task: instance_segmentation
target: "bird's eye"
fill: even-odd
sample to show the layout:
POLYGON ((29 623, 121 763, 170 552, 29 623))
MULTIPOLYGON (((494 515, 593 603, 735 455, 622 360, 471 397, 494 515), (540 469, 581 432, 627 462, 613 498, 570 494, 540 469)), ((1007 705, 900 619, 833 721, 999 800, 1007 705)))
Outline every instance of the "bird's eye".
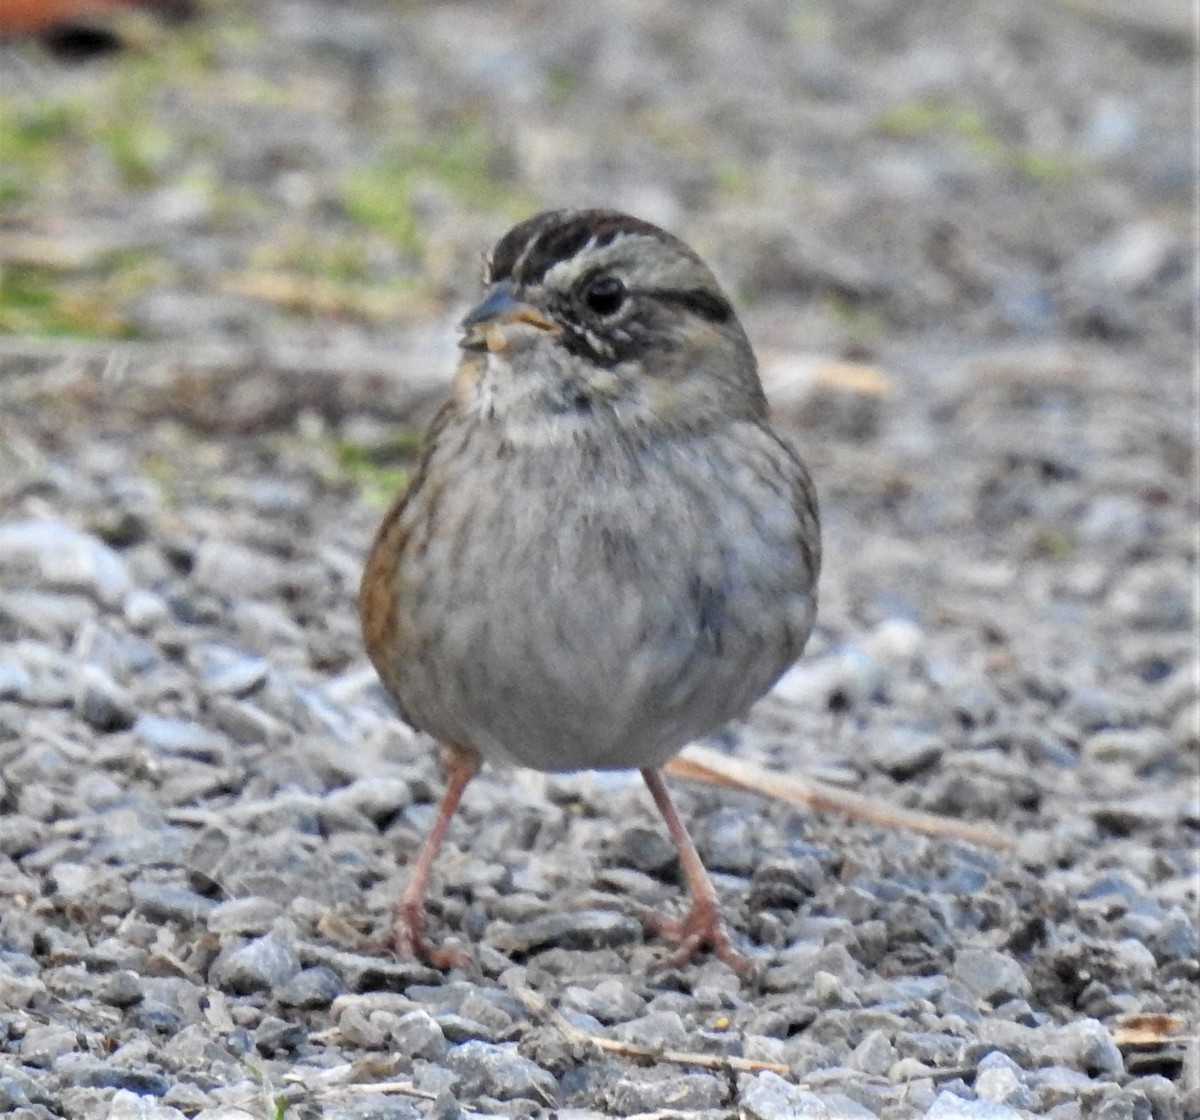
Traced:
POLYGON ((589 283, 583 293, 584 303, 596 315, 607 316, 614 314, 623 304, 627 294, 623 282, 615 276, 607 275, 598 278, 589 283))

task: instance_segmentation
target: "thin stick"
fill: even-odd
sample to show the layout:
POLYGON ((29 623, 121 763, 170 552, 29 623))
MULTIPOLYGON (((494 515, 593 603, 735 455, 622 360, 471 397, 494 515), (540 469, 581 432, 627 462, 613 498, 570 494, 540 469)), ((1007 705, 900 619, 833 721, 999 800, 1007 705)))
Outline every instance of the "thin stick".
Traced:
POLYGON ((819 812, 830 812, 884 827, 905 830, 935 837, 961 840, 999 851, 1012 851, 1015 845, 1012 839, 987 826, 971 824, 948 817, 893 806, 862 795, 834 788, 812 779, 805 779, 756 766, 701 746, 691 745, 662 768, 673 776, 749 791, 819 812))
POLYGON ((708 1069, 737 1072, 758 1072, 769 1071, 784 1076, 789 1074, 789 1067, 780 1063, 734 1056, 716 1055, 653 1048, 592 1035, 573 1025, 539 993, 527 987, 513 987, 513 993, 531 1013, 543 1019, 555 1028, 571 1043, 589 1046, 604 1052, 651 1061, 662 1061, 708 1069))

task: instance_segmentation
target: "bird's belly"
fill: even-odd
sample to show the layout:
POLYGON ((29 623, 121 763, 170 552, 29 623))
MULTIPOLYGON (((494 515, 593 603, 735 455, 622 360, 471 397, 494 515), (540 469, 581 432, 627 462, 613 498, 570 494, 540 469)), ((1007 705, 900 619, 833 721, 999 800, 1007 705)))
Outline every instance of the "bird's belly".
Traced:
MULTIPOLYGON (((549 771, 658 766, 688 742, 718 729, 760 697, 799 655, 816 614, 813 574, 788 496, 747 482, 744 495, 719 492, 719 482, 662 500, 666 487, 640 477, 636 485, 603 489, 570 477, 486 518, 475 510, 450 533, 403 557, 397 579, 397 632, 405 637, 385 678, 411 722, 442 741, 471 747, 485 757, 549 771), (717 495, 721 504, 690 499, 696 493, 717 495)), ((704 463, 677 465, 698 478, 704 463)))
POLYGON ((485 757, 549 771, 656 766, 689 741, 716 730, 764 692, 789 661, 779 642, 730 634, 718 645, 691 625, 686 607, 627 593, 560 596, 541 587, 523 594, 510 587, 506 595, 487 607, 444 618, 444 640, 410 679, 413 701, 402 697, 403 704, 436 738, 467 741, 485 757))

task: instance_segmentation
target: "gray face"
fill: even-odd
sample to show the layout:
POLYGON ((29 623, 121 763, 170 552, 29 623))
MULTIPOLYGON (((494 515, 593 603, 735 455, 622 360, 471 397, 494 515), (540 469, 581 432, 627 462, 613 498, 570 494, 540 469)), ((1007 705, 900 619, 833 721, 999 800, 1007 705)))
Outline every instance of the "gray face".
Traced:
POLYGON ((530 404, 547 415, 563 413, 635 425, 694 424, 708 414, 747 417, 761 415, 763 404, 752 353, 731 307, 708 268, 684 243, 648 223, 610 211, 561 211, 540 215, 515 228, 499 242, 490 261, 486 297, 464 320, 464 350, 489 353, 479 385, 492 412, 511 410, 514 420, 530 404))

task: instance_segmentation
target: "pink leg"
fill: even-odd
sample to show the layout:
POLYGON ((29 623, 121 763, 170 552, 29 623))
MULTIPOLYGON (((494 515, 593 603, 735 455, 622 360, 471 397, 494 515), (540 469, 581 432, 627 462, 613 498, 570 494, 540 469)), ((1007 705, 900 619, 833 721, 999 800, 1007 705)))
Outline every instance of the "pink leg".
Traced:
POLYGON ((446 750, 445 756, 448 784, 438 809, 434 822, 413 866, 408 884, 396 905, 388 943, 398 956, 418 958, 442 970, 456 966, 473 967, 474 963, 467 954, 451 949, 432 945, 426 938, 424 900, 427 883, 434 860, 465 789, 480 767, 480 760, 476 753, 452 747, 446 750))
POLYGON ((656 924, 660 932, 678 941, 678 947, 663 964, 674 966, 690 960, 702 946, 709 945, 718 957, 744 977, 753 971, 752 962, 735 949, 721 919, 720 905, 711 882, 687 830, 676 809, 658 769, 643 769, 641 773, 676 847, 692 901, 691 908, 682 921, 658 918, 656 924))

